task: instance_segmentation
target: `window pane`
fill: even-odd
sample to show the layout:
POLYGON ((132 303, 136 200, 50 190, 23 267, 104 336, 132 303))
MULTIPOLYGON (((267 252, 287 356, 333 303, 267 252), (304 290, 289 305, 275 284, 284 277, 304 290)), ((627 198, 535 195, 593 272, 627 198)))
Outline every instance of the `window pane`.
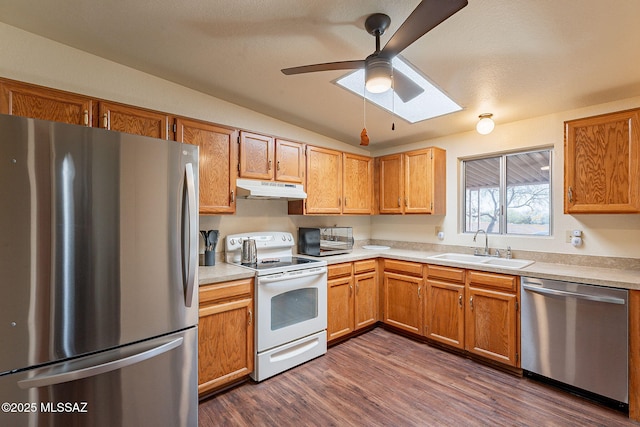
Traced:
POLYGON ((507 234, 544 235, 550 235, 550 150, 524 153, 506 156, 506 218, 507 234))
POLYGON ((500 233, 500 196, 499 192, 500 184, 500 157, 465 161, 464 171, 465 175, 465 220, 464 231, 472 232, 482 229, 489 233, 500 233))

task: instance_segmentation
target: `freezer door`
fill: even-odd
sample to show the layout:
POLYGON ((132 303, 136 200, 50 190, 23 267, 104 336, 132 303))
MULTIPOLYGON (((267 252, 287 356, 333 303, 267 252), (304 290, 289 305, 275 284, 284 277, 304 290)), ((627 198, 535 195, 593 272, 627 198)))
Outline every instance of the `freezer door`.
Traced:
POLYGON ((0 400, 3 406, 0 415, 0 425, 19 427, 39 426, 56 427, 79 426, 112 427, 162 426, 171 427, 180 426, 197 427, 197 327, 182 332, 68 361, 0 377, 0 400))
POLYGON ((109 131, 11 116, 0 115, 0 233, 0 342, 4 343, 0 356, 0 375, 15 370, 115 347, 180 330, 197 324, 198 172, 198 151, 196 146, 109 131))

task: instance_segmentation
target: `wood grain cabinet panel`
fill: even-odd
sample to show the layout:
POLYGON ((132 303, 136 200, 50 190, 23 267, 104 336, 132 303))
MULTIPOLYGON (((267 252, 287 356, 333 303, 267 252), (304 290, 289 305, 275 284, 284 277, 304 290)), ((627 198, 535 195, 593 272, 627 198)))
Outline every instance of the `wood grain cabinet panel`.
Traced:
POLYGON ((377 322, 378 318, 377 314, 378 298, 377 273, 373 271, 362 273, 354 275, 355 298, 354 301, 354 329, 356 330, 373 325, 377 322))
POLYGON ((106 129, 127 133, 163 139, 168 139, 169 118, 167 114, 115 103, 99 101, 99 127, 106 129))
POLYGON ((268 136, 242 131, 240 132, 239 167, 239 177, 244 178, 266 180, 274 180, 274 139, 268 136))
POLYGON ((425 324, 425 336, 441 343, 460 349, 464 349, 465 325, 464 319, 465 293, 465 270, 456 268, 428 265, 426 285, 427 289, 425 324))
POLYGON ((234 213, 236 205, 235 192, 235 186, 237 175, 237 131, 212 125, 208 123, 180 118, 176 118, 176 138, 180 142, 196 145, 200 147, 199 162, 199 190, 200 214, 234 213))
POLYGON ((87 126, 91 126, 92 122, 94 104, 91 98, 71 93, 43 87, 2 79, 0 83, 0 113, 71 124, 87 126))
POLYGON ((350 333, 354 330, 354 302, 353 277, 350 273, 349 275, 331 279, 328 279, 328 312, 327 335, 328 342, 334 340, 350 333))
POLYGON ((307 193, 306 206, 306 213, 311 214, 340 214, 342 211, 342 152, 313 146, 307 146, 306 155, 306 160, 307 182, 306 189, 307 193))
POLYGON ((394 272, 389 272, 385 270, 383 274, 384 300, 384 308, 383 319, 384 323, 415 334, 421 335, 423 331, 422 308, 422 291, 423 281, 422 277, 411 276, 394 272))
POLYGON ((371 214, 373 203, 373 159, 369 157, 357 155, 349 153, 343 153, 343 202, 342 213, 347 214, 371 214))
POLYGON ((305 174, 305 165, 304 144, 280 139, 275 139, 275 157, 276 161, 275 172, 275 181, 288 182, 299 184, 303 183, 305 174))
POLYGON ((248 376, 253 370, 254 359, 253 308, 253 279, 245 279, 236 281, 200 286, 198 341, 198 391, 201 396, 216 390, 248 376))
POLYGON ((640 109, 626 111, 565 122, 564 212, 569 214, 578 213, 640 213, 640 109))
POLYGON ((377 159, 378 171, 378 212, 382 214, 436 214, 441 215, 446 213, 446 150, 433 147, 408 152, 384 156, 377 159))

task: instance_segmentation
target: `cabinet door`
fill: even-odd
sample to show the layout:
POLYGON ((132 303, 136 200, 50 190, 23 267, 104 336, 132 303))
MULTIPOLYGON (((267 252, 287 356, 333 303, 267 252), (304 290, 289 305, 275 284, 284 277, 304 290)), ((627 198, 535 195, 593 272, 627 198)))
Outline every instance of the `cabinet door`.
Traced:
POLYGON ((404 193, 404 213, 419 213, 421 214, 431 213, 433 200, 432 189, 433 180, 432 167, 432 154, 431 149, 427 149, 409 152, 404 155, 404 174, 405 178, 404 193))
POLYGON ((274 176, 274 143, 273 138, 267 136, 246 132, 240 132, 240 158, 239 177, 244 178, 267 180, 273 180, 274 176))
POLYGON ((404 188, 402 154, 395 154, 378 158, 379 174, 379 213, 384 214, 397 214, 403 212, 403 198, 404 188))
POLYGON ((465 346, 467 351, 501 363, 516 367, 519 366, 517 323, 517 298, 516 294, 480 288, 468 285, 466 291, 467 306, 465 316, 466 327, 465 346))
POLYGON ((253 342, 252 301, 251 297, 238 300, 201 307, 199 311, 198 368, 198 393, 202 394, 228 384, 249 374, 253 371, 254 357, 253 342))
POLYGON ((90 98, 74 94, 47 88, 10 81, 2 80, 0 84, 0 113, 79 125, 90 126, 92 122, 92 113, 93 103, 90 98))
POLYGON ((350 275, 328 280, 328 316, 327 329, 328 341, 341 337, 353 331, 354 318, 353 303, 353 297, 354 293, 353 286, 353 277, 350 275))
POLYGON ((640 124, 640 109, 565 122, 565 198, 564 213, 635 213, 640 211, 640 133, 638 128, 640 124))
POLYGON ((276 160, 275 173, 275 179, 282 182, 303 183, 304 175, 304 144, 284 140, 280 139, 276 139, 275 146, 275 156, 276 160))
POLYGON ((184 119, 176 119, 177 129, 176 140, 182 142, 200 146, 199 163, 199 198, 201 214, 234 213, 236 204, 235 199, 235 191, 237 156, 237 131, 219 127, 207 123, 184 119))
POLYGON ((348 153, 343 153, 343 170, 344 174, 343 185, 343 205, 342 212, 346 214, 372 214, 373 176, 373 162, 371 158, 348 153))
POLYGON ((383 282, 384 290, 384 308, 383 321, 388 324, 415 334, 422 334, 422 278, 407 276, 395 273, 384 272, 384 278, 383 282))
POLYGON ((464 318, 464 285, 437 280, 428 279, 426 282, 427 288, 426 319, 425 330, 425 334, 428 338, 460 349, 464 349, 464 333, 465 329, 464 318))
POLYGON ((342 210, 341 204, 342 192, 342 152, 311 146, 307 146, 306 161, 307 159, 307 186, 306 213, 313 214, 340 214, 342 210))
POLYGON ((354 311, 354 317, 355 321, 354 328, 355 330, 375 324, 377 320, 378 292, 377 279, 376 271, 371 272, 354 275, 355 288, 354 311))
POLYGON ((163 139, 167 140, 169 122, 169 118, 167 114, 137 108, 114 103, 100 101, 99 106, 99 126, 105 129, 163 139))

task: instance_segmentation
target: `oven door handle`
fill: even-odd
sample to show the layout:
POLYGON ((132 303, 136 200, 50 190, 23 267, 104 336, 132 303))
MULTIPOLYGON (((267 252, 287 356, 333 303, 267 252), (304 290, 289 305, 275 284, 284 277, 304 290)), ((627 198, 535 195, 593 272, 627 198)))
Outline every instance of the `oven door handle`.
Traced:
POLYGON ((258 277, 258 284, 268 284, 290 280, 305 278, 324 275, 327 271, 326 267, 316 267, 310 269, 302 270, 291 272, 279 273, 271 275, 266 276, 258 277))

